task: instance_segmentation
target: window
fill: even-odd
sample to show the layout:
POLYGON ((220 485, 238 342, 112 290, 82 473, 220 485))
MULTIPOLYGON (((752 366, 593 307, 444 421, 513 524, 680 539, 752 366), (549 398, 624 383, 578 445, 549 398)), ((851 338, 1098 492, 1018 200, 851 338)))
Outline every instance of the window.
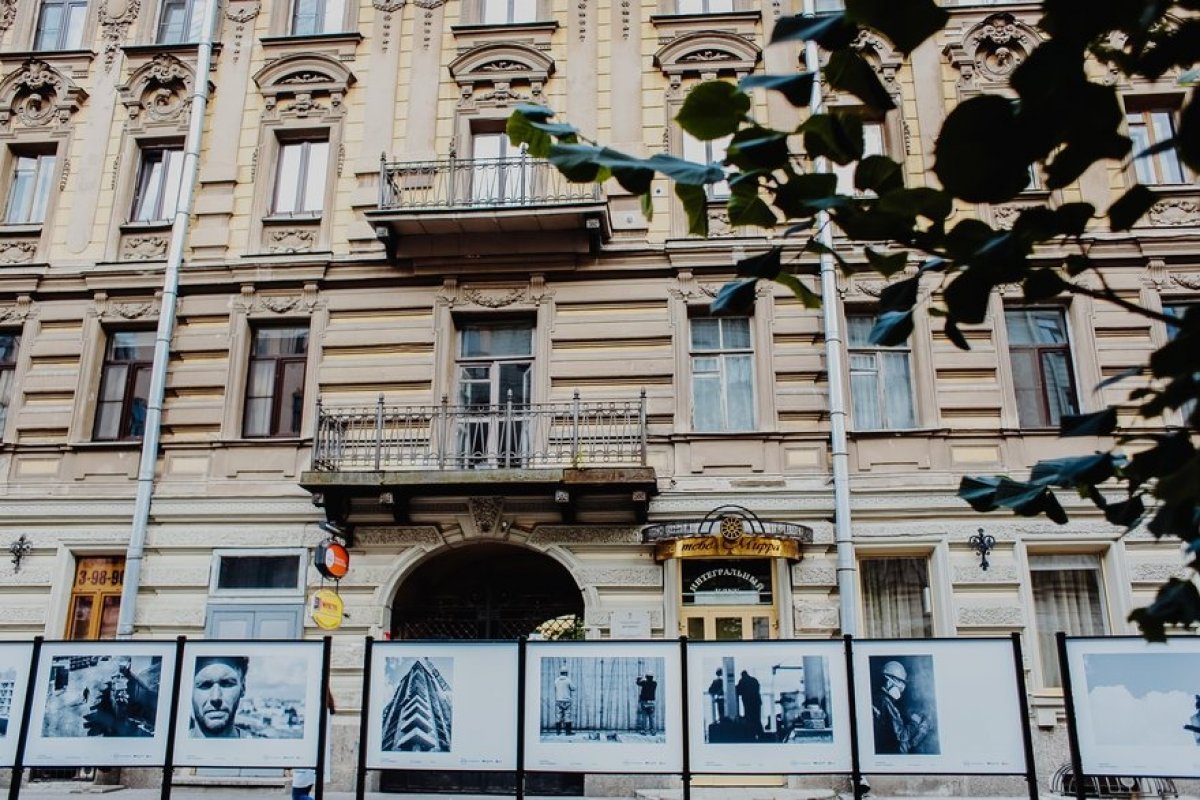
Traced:
POLYGON ((345 28, 344 19, 344 0, 294 0, 291 21, 291 34, 296 36, 325 34, 342 32, 345 28))
POLYGON ((847 319, 849 372, 855 428, 862 430, 911 428, 915 426, 915 411, 913 398, 910 351, 907 345, 888 347, 869 343, 869 334, 875 322, 874 315, 849 315, 847 319))
POLYGON ((733 0, 678 0, 677 7, 677 14, 701 14, 733 12, 733 0))
POLYGON ((43 223, 52 186, 56 155, 49 153, 14 153, 12 158, 13 168, 5 208, 4 223, 14 225, 30 225, 43 223))
POLYGON ((87 9, 87 0, 42 0, 35 35, 34 50, 72 50, 81 48, 87 9))
POLYGON ((303 407, 309 331, 307 327, 270 327, 254 330, 253 336, 246 394, 243 433, 247 437, 299 436, 303 407))
MULTIPOLYGON (((1136 156, 1152 146, 1168 141, 1176 135, 1177 109, 1161 103, 1148 103, 1135 98, 1126 98, 1126 118, 1130 137, 1133 142, 1133 154, 1136 156)), ((1175 185, 1191 183, 1191 177, 1180 160, 1177 149, 1172 148, 1158 153, 1135 158, 1133 165, 1138 182, 1150 185, 1175 185)))
POLYGON ((754 399, 750 320, 743 318, 697 318, 691 320, 691 369, 694 430, 703 432, 744 431, 754 427, 754 399))
POLYGON ((472 138, 471 202, 483 205, 522 204, 524 199, 534 194, 533 178, 533 164, 523 145, 513 146, 506 134, 501 132, 475 133, 472 138))
MULTIPOLYGON (((1200 314, 1200 303, 1177 303, 1164 305, 1163 311, 1167 314, 1181 320, 1189 313, 1193 315, 1200 314)), ((1179 410, 1185 422, 1189 421, 1197 408, 1197 401, 1193 400, 1182 405, 1179 410)), ((1181 325, 1167 325, 1167 331, 1169 339, 1173 339, 1180 334, 1181 325)), ((1200 381, 1200 373, 1196 378, 1200 381)), ((0 402, 2 402, 2 394, 0 394, 0 402)), ((4 427, 0 423, 0 431, 4 427)))
POLYGON ((77 558, 65 638, 72 640, 112 639, 116 636, 126 559, 120 557, 77 558))
POLYGON ((0 439, 2 439, 6 424, 8 409, 11 403, 16 367, 16 361, 19 337, 12 333, 0 333, 0 439))
POLYGON ((481 20, 483 24, 508 24, 533 22, 538 20, 537 0, 481 0, 482 4, 481 20))
POLYGON ((1061 309, 1008 309, 1005 314, 1014 384, 1020 425, 1024 428, 1058 427, 1062 415, 1079 413, 1070 358, 1065 316, 1061 309))
MULTIPOLYGON (((720 163, 725 160, 727 147, 731 139, 729 136, 709 141, 703 141, 695 138, 685 132, 683 136, 683 159, 704 164, 716 162, 720 163)), ((728 182, 722 181, 715 184, 710 184, 705 187, 710 200, 727 200, 731 194, 728 182)))
MULTIPOLYGON (((866 120, 863 123, 863 136, 864 144, 863 157, 874 155, 886 155, 883 122, 866 120)), ((837 178, 836 192, 846 195, 863 194, 854 187, 854 175, 857 165, 857 161, 843 166, 830 162, 830 170, 837 178)))
POLYGON ((887 557, 883 558, 863 558, 859 563, 864 615, 863 628, 865 638, 927 638, 933 636, 932 607, 927 558, 921 557, 887 557))
POLYGON ((143 436, 153 356, 155 336, 154 331, 114 331, 108 338, 100 386, 100 392, 93 437, 97 441, 133 440, 143 436))
POLYGON ((844 0, 816 0, 814 8, 817 14, 830 13, 839 13, 844 11, 844 0))
POLYGON ((1029 554, 1029 564, 1038 648, 1044 687, 1059 687, 1061 683, 1055 634, 1060 631, 1072 636, 1090 636, 1107 634, 1107 627, 1099 557, 1093 554, 1075 555, 1039 555, 1029 554))
POLYGON ((141 158, 131 217, 132 222, 166 222, 172 220, 176 211, 181 182, 184 151, 179 147, 150 147, 141 149, 141 158))
POLYGON ((174 44, 195 42, 199 41, 206 12, 207 0, 163 0, 156 41, 161 44, 174 44))
POLYGON ((521 466, 530 449, 528 438, 533 429, 529 417, 532 387, 532 326, 522 323, 467 325, 460 330, 460 345, 457 369, 459 414, 457 421, 457 450, 462 466, 469 468, 488 466, 507 468, 521 466))
POLYGON ((324 140, 281 141, 279 154, 272 213, 287 215, 319 215, 323 209, 328 161, 328 141, 324 140))
POLYGON ((216 554, 216 564, 211 589, 213 593, 234 593, 242 595, 248 592, 294 593, 303 591, 306 576, 302 567, 303 555, 293 551, 231 551, 216 554))

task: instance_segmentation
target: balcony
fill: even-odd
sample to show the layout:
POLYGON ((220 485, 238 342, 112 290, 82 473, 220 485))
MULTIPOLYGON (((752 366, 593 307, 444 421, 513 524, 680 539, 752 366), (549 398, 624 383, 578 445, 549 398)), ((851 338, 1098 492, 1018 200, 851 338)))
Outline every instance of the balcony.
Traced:
POLYGON ((374 406, 330 407, 319 403, 311 471, 304 473, 301 485, 315 495, 331 519, 346 519, 354 498, 374 499, 391 508, 398 521, 407 521, 425 498, 496 496, 520 497, 526 505, 541 499, 544 510, 553 511, 552 521, 625 521, 643 520, 649 496, 656 491, 655 471, 647 466, 645 397, 621 401, 583 402, 577 392, 570 402, 528 404, 470 405, 441 404, 412 406, 388 404, 382 396, 374 406))
POLYGON ((380 238, 388 242, 396 256, 418 257, 422 255, 526 255, 542 253, 594 252, 612 235, 606 201, 598 185, 569 183, 549 162, 524 156, 517 158, 454 159, 429 162, 381 162, 379 208, 366 213, 380 238), (515 238, 507 234, 533 234, 515 238))

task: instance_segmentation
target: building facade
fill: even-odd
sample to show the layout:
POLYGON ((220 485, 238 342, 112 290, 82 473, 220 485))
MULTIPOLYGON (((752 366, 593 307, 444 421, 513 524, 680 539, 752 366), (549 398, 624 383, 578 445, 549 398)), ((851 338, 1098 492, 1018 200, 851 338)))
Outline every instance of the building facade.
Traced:
MULTIPOLYGON (((721 160, 721 145, 690 140, 672 120, 689 88, 702 80, 795 69, 799 48, 766 46, 775 20, 800 10, 795 0, 221 0, 211 73, 195 75, 206 0, 0 0, 0 542, 31 544, 0 571, 1 637, 104 638, 116 633, 163 277, 183 166, 190 97, 202 78, 211 89, 170 350, 160 461, 134 622, 136 637, 316 637, 304 600, 321 580, 309 562, 325 521, 351 530, 351 571, 339 588, 348 612, 334 645, 335 744, 348 754, 356 736, 364 636, 487 638, 522 636, 752 638, 830 637, 840 634, 831 484, 829 405, 821 314, 763 286, 749 317, 711 318, 706 309, 738 259, 763 250, 778 233, 730 229, 721 186, 711 187, 710 239, 693 238, 669 184, 655 182, 652 220, 617 186, 574 185, 508 143, 503 124, 517 103, 545 103, 594 139, 631 152, 721 160)), ((1089 505, 1070 506, 1071 523, 975 514, 954 496, 961 474, 1024 473, 1037 459, 1107 447, 1106 440, 1060 442, 1058 417, 1122 400, 1124 388, 1091 388, 1144 359, 1172 330, 1089 300, 1017 309, 1018 291, 998 293, 963 353, 922 317, 908 346, 882 349, 867 342, 880 276, 847 276, 840 287, 850 405, 850 483, 860 635, 880 638, 1022 634, 1042 779, 1068 759, 1053 633, 1131 633, 1125 617, 1182 565, 1176 548, 1110 527, 1089 505), (982 529, 997 540, 986 571, 968 539, 982 529)), ((939 123, 960 98, 1004 90, 1005 77, 1039 41, 1034 3, 956 3, 948 28, 904 61, 880 38, 859 42, 900 108, 865 125, 868 149, 903 161, 910 186, 927 182, 939 123)), ((1170 153, 1090 171, 1066 191, 1028 190, 1028 202, 1088 200, 1103 209, 1137 178, 1166 196, 1130 234, 1101 234, 1093 251, 1125 297, 1173 313, 1200 299, 1200 189, 1170 153)), ((1122 84, 1130 136, 1146 146, 1169 137, 1182 96, 1169 78, 1156 85, 1122 84)), ((801 118, 779 97, 759 96, 753 113, 780 128, 801 118)), ((1018 202, 955 210, 1004 228, 1021 208, 1018 202)), ((385 786, 418 789, 445 776, 385 775, 385 786)), ((959 779, 964 792, 1011 791, 1005 782, 959 779)), ((587 792, 634 788, 590 778, 587 792)))

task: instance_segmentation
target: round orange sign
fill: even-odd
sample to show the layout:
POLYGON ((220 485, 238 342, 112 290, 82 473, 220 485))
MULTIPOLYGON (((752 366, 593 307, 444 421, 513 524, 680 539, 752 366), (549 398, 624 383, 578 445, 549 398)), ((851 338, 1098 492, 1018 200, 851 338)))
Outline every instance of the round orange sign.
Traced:
POLYGON ((310 615, 317 626, 325 630, 334 630, 340 627, 344 614, 344 602, 336 592, 330 589, 321 589, 314 592, 310 600, 310 615))
POLYGON ((339 580, 348 573, 350 558, 347 550, 343 545, 330 540, 319 543, 314 554, 314 563, 319 573, 328 579, 339 580))

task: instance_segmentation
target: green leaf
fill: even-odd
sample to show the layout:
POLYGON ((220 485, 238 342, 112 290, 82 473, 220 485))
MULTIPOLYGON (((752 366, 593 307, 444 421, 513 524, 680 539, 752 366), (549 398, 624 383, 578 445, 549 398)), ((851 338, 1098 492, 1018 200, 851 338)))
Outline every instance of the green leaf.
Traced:
POLYGON ((1095 215, 1096 209, 1092 204, 1084 202, 1065 203, 1054 211, 1059 230, 1065 235, 1075 237, 1082 235, 1086 229, 1087 225, 1095 215))
POLYGON ((743 127, 731 139, 726 150, 726 161, 744 171, 762 170, 767 172, 783 168, 790 160, 790 152, 786 134, 757 126, 743 127))
POLYGON ((830 173, 795 174, 774 190, 774 203, 789 219, 810 217, 823 208, 830 208, 830 203, 824 201, 833 198, 836 192, 836 176, 830 173))
POLYGON ((548 155, 552 141, 549 134, 535 126, 529 117, 515 110, 508 118, 505 129, 510 141, 514 145, 525 144, 530 155, 537 158, 544 158, 548 155))
POLYGON ((678 198, 682 201, 688 221, 688 232, 693 235, 707 237, 708 233, 708 197, 704 188, 677 182, 675 186, 675 192, 678 198))
POLYGON ((1172 577, 1159 590, 1153 603, 1146 607, 1134 610, 1129 616, 1129 620, 1136 623, 1146 639, 1152 642, 1163 642, 1167 641, 1165 629, 1167 625, 1192 626, 1200 621, 1200 592, 1192 581, 1172 577))
POLYGON ((640 209, 646 221, 648 222, 652 221, 654 212, 653 207, 653 199, 650 193, 648 192, 640 196, 640 209))
POLYGON ((996 505, 1007 508, 1022 516, 1035 516, 1044 513, 1050 519, 1058 524, 1064 524, 1069 520, 1053 492, 1044 486, 1013 481, 1002 477, 996 491, 996 505))
POLYGON ((723 286, 710 306, 711 313, 715 316, 740 316, 749 314, 753 310, 756 294, 757 280, 752 278, 747 280, 730 282, 723 286))
POLYGON ((737 262, 737 276, 742 277, 750 277, 775 280, 781 271, 781 260, 782 248, 774 247, 764 253, 742 259, 737 262))
POLYGON ((772 33, 771 44, 783 42, 813 40, 828 51, 849 46, 858 35, 858 27, 847 21, 843 14, 825 15, 815 17, 799 14, 782 17, 776 21, 772 33))
MULTIPOLYGON (((658 153, 645 160, 639 160, 632 166, 644 166, 655 170, 679 183, 695 186, 701 186, 719 183, 726 180, 725 171, 717 164, 702 165, 662 153, 658 153)), ((614 166, 601 161, 601 166, 614 166)))
POLYGON ((862 159, 855 168, 854 181, 855 188, 861 191, 872 191, 881 195, 891 190, 903 190, 903 165, 885 156, 879 155, 869 155, 862 159))
POLYGON ((959 322, 978 324, 984 321, 993 284, 980 274, 978 270, 968 270, 958 275, 944 290, 944 299, 950 314, 949 319, 959 322))
POLYGON ((1022 136, 1013 101, 996 95, 983 95, 971 98, 958 104, 945 119, 937 139, 934 172, 945 189, 953 196, 973 203, 999 203, 1010 199, 1027 187, 1030 178, 1027 161, 1013 143, 1022 136))
POLYGON ((915 187, 907 189, 894 189, 881 194, 879 201, 879 208, 884 211, 915 216, 919 215, 934 222, 945 220, 953 211, 953 200, 947 192, 927 187, 915 187))
POLYGON ((754 226, 764 228, 771 228, 775 226, 778 220, 775 214, 767 204, 757 195, 746 195, 735 192, 730 197, 727 203, 727 208, 730 224, 734 226, 754 226))
POLYGON ((1108 212, 1110 223, 1110 229, 1115 232, 1131 229, 1137 222, 1160 198, 1147 187, 1139 183, 1134 185, 1109 207, 1108 212))
POLYGON ((884 310, 905 310, 912 309, 918 299, 919 278, 915 276, 904 280, 889 284, 880 292, 879 307, 884 310))
POLYGON ((954 320, 948 319, 944 327, 944 331, 948 339, 960 350, 966 351, 970 350, 969 344, 954 320))
POLYGON ((827 255, 833 258, 838 264, 844 274, 850 274, 852 271, 849 265, 845 259, 835 248, 827 246, 815 238, 811 238, 806 241, 804 251, 823 255, 827 255))
POLYGON ((1040 486, 1053 485, 1065 488, 1074 488, 1080 486, 1093 486, 1102 483, 1115 475, 1114 457, 1109 453, 1099 453, 1092 455, 1043 460, 1034 465, 1031 471, 1030 484, 1040 486))
POLYGON ((864 248, 864 253, 871 267, 886 277, 890 276, 903 270, 907 263, 908 253, 904 251, 888 254, 881 253, 868 246, 864 248))
MULTIPOLYGON (((740 88, 744 91, 756 88, 762 88, 780 92, 793 107, 803 108, 809 105, 816 74, 812 72, 801 72, 793 74, 752 75, 743 78, 740 83, 740 88)), ((779 23, 775 25, 777 32, 779 23)))
POLYGON ((870 64, 861 55, 851 50, 845 49, 835 51, 830 55, 825 71, 828 84, 834 89, 845 91, 860 99, 867 108, 882 113, 896 108, 894 101, 870 64))
POLYGON ((1023 294, 1026 302, 1033 303, 1053 297, 1061 293, 1067 285, 1055 270, 1042 268, 1031 271, 1022 283, 1023 294))
POLYGON ((957 496, 969 503, 976 512, 989 512, 997 509, 996 498, 997 489, 999 485, 999 479, 991 476, 964 476, 960 481, 960 485, 957 496))
POLYGON ((1116 430, 1118 419, 1116 407, 1109 407, 1101 411, 1088 414, 1072 415, 1063 415, 1060 421, 1059 436, 1064 437, 1087 436, 1103 436, 1111 434, 1116 430))
POLYGON ((1064 261, 1064 265, 1068 276, 1075 277, 1085 272, 1090 269, 1092 263, 1090 259, 1087 255, 1078 253, 1068 255, 1064 261))
POLYGON ((794 275, 787 272, 782 272, 774 278, 776 282, 788 288, 807 310, 820 308, 822 304, 821 297, 794 275))
POLYGON ((805 151, 810 158, 826 157, 838 165, 845 165, 863 158, 863 127, 861 118, 855 114, 844 111, 831 113, 811 115, 797 130, 803 134, 805 151))
POLYGON ((1180 157, 1189 168, 1195 173, 1200 172, 1200 102, 1197 98, 1197 90, 1193 89, 1188 101, 1181 110, 1177 135, 1180 143, 1178 150, 1180 157))
POLYGON ((1140 494, 1121 502, 1111 503, 1104 507, 1104 516, 1109 523, 1131 529, 1139 523, 1145 514, 1145 502, 1140 494))
POLYGON ((644 195, 649 193, 655 173, 652 169, 640 167, 615 167, 611 170, 613 176, 624 189, 634 195, 644 195))
POLYGON ((1143 374, 1145 370, 1145 366, 1140 365, 1123 370, 1119 373, 1101 381, 1096 386, 1097 390, 1109 387, 1118 383, 1128 378, 1137 376, 1143 374))
POLYGON ((913 332, 913 312, 911 308, 906 311, 885 311, 878 316, 869 334, 869 343, 884 346, 896 346, 904 343, 913 332))
POLYGON ((697 85, 688 93, 675 119, 685 131, 696 139, 707 141, 730 135, 737 131, 752 106, 750 97, 733 84, 723 81, 707 81, 697 85))
POLYGON ((927 39, 941 31, 946 25, 950 15, 931 0, 845 0, 846 17, 851 21, 873 29, 883 34, 906 56, 927 39))

